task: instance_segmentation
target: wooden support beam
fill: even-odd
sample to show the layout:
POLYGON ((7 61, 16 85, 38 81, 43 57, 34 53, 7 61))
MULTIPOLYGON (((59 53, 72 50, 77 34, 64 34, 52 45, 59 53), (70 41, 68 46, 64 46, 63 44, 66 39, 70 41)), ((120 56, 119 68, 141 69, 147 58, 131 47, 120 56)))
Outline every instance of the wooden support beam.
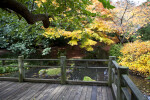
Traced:
POLYGON ((66 56, 61 56, 60 59, 61 72, 61 84, 66 84, 66 56))
POLYGON ((111 86, 112 82, 112 60, 116 60, 116 57, 114 56, 109 56, 108 69, 109 67, 108 72, 108 77, 109 75, 108 80, 108 85, 111 86))
POLYGON ((24 66, 23 68, 24 64, 23 61, 24 57, 23 56, 19 56, 18 58, 18 62, 19 72, 19 82, 23 82, 24 78, 24 66))

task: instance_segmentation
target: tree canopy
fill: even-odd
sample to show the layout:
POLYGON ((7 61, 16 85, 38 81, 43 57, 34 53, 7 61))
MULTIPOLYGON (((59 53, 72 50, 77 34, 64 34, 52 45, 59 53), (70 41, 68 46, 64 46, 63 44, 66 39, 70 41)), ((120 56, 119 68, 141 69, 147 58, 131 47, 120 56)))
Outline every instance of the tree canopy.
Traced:
MULTIPOLYGON (((83 23, 81 23, 81 21, 85 21, 87 23, 91 21, 91 16, 96 16, 96 14, 94 13, 92 13, 86 9, 88 7, 86 6, 92 5, 92 1, 90 0, 1 0, 0 3, 0 7, 10 12, 14 11, 15 12, 25 18, 25 19, 29 24, 33 24, 38 21, 43 21, 43 24, 45 28, 49 27, 50 26, 60 27, 67 28, 78 26, 78 28, 81 27, 83 27, 83 23), (49 20, 50 17, 50 22, 49 20)), ((99 2, 102 2, 104 6, 105 7, 109 9, 110 8, 114 8, 112 7, 114 6, 110 5, 109 0, 99 0, 99 2)))

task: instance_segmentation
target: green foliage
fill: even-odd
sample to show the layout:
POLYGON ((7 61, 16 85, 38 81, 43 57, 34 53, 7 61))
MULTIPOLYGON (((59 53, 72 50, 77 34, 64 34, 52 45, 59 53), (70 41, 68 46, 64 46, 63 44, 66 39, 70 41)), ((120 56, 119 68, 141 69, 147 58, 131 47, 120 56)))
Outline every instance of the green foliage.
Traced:
POLYGON ((84 76, 83 82, 84 81, 96 81, 87 76, 84 76))
POLYGON ((121 45, 123 44, 113 44, 115 45, 111 45, 110 50, 109 52, 110 56, 116 56, 117 60, 120 55, 121 58, 122 54, 120 51, 123 46, 121 45))
POLYGON ((150 34, 149 36, 150 32, 150 25, 149 23, 146 27, 142 28, 139 30, 138 31, 139 35, 140 35, 142 40, 145 41, 150 40, 150 34))
POLYGON ((46 55, 50 53, 49 52, 51 51, 51 48, 46 48, 42 51, 42 55, 46 55))
POLYGON ((110 5, 110 0, 97 0, 101 2, 102 2, 103 6, 108 9, 111 9, 116 8, 114 6, 110 5))
POLYGON ((11 67, 7 66, 9 67, 0 67, 0 74, 8 73, 16 71, 18 71, 18 67, 11 67))
POLYGON ((42 29, 41 28, 41 24, 37 25, 28 25, 24 20, 24 19, 19 20, 17 17, 18 16, 7 14, 7 13, 0 10, 0 13, 1 11, 2 15, 0 15, 0 21, 1 19, 0 28, 0 48, 5 48, 12 51, 12 52, 18 56, 19 55, 24 55, 26 57, 30 56, 30 54, 35 53, 37 48, 41 48, 39 47, 45 48, 49 47, 50 43, 50 39, 45 38, 42 34, 44 30, 42 29))

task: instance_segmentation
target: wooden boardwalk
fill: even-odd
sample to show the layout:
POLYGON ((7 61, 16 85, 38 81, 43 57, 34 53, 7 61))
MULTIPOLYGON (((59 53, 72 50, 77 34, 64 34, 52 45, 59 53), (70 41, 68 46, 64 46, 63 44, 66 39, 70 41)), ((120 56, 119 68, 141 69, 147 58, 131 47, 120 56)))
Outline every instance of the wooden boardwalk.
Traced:
POLYGON ((16 82, 0 81, 0 100, 113 100, 111 89, 112 88, 110 88, 106 86, 92 86, 74 85, 63 85, 57 84, 39 83, 28 83, 26 82, 22 83, 16 82))

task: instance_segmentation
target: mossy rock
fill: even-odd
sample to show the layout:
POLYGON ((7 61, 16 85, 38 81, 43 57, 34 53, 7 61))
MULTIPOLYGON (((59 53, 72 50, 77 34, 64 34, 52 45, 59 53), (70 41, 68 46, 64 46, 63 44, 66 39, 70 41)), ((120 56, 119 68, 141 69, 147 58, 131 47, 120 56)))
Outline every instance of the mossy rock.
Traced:
POLYGON ((96 81, 94 80, 88 76, 84 76, 83 82, 84 81, 96 81))
POLYGON ((40 75, 53 76, 60 76, 61 70, 60 68, 51 68, 47 69, 42 69, 37 73, 40 75))
POLYGON ((61 72, 61 68, 49 68, 51 69, 47 69, 46 72, 47 75, 52 76, 59 75, 61 72))

